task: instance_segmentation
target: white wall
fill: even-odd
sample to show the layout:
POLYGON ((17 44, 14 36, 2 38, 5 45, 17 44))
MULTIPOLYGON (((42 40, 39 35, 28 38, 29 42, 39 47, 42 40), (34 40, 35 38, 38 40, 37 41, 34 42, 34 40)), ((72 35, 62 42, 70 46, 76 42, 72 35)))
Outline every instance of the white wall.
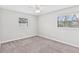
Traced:
POLYGON ((2 34, 2 27, 1 24, 2 26, 1 21, 1 10, 0 13, 0 42, 1 44, 2 34))
POLYGON ((76 46, 78 46, 79 48, 79 28, 66 28, 68 27, 64 28, 57 28, 57 16, 62 15, 68 14, 72 14, 76 12, 79 17, 79 11, 78 13, 79 7, 75 7, 75 8, 64 9, 56 12, 52 12, 45 15, 41 15, 39 18, 39 35, 45 37, 49 38, 50 39, 55 40, 69 44, 76 46))
POLYGON ((10 41, 22 38, 27 38, 28 37, 37 35, 37 30, 36 32, 37 28, 36 30, 37 25, 36 24, 37 20, 35 16, 22 13, 8 10, 2 9, 0 9, 0 11, 3 13, 0 13, 1 19, 0 19, 2 24, 0 28, 2 27, 2 42, 10 41), (23 17, 28 18, 29 23, 28 26, 28 28, 26 24, 24 26, 23 24, 21 25, 18 23, 19 19, 19 17, 23 17))

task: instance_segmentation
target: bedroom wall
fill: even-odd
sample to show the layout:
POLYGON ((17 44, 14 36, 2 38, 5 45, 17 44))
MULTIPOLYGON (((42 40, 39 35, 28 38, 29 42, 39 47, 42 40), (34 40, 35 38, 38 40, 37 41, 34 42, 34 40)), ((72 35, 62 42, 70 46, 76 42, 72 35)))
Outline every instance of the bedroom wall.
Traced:
POLYGON ((36 21, 37 23, 36 19, 37 20, 35 16, 23 13, 19 12, 17 12, 9 10, 4 9, 0 9, 1 13, 0 12, 1 19, 0 19, 2 24, 0 28, 2 27, 2 32, 1 30, 2 34, 2 40, 1 38, 2 42, 5 42, 10 41, 18 39, 25 38, 37 35, 37 31, 35 30, 37 30, 36 26, 37 28, 36 21), (18 23, 19 19, 19 17, 23 17, 28 18, 28 23, 29 21, 28 26, 27 28, 27 24, 20 24, 18 23))
POLYGON ((2 31, 1 20, 1 10, 0 13, 0 42, 1 44, 2 35, 2 31))
POLYGON ((60 10, 59 11, 51 12, 45 15, 41 15, 39 18, 39 35, 50 39, 55 40, 66 43, 67 44, 68 44, 79 47, 79 28, 70 28, 66 27, 60 28, 57 27, 57 16, 71 14, 77 14, 78 17, 79 15, 79 7, 78 6, 76 7, 68 8, 60 10))

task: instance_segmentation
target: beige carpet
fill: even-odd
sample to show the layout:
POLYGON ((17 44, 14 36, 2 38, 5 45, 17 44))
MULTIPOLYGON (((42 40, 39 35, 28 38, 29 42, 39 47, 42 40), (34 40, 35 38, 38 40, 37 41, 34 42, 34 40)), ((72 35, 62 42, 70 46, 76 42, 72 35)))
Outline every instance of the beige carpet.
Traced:
POLYGON ((18 40, 5 43, 1 45, 1 50, 2 48, 1 52, 4 53, 74 53, 72 52, 77 53, 79 52, 79 48, 78 48, 71 46, 61 43, 51 40, 44 38, 36 36, 37 37, 33 37, 25 39, 18 40))

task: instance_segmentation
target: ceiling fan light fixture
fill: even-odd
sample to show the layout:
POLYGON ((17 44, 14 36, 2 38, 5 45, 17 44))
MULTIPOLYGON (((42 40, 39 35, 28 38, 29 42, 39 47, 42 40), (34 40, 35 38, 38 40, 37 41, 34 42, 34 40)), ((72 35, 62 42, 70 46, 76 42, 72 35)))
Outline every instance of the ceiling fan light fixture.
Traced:
POLYGON ((34 12, 39 13, 40 13, 40 10, 37 10, 34 12))

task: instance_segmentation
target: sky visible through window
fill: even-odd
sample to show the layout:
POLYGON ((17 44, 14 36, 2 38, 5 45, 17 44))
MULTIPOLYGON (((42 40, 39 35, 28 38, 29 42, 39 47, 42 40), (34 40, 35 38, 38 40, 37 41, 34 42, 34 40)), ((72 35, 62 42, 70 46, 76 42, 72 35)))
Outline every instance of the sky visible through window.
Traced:
POLYGON ((64 21, 65 19, 69 21, 76 20, 77 16, 76 18, 76 15, 68 15, 66 16, 58 16, 58 20, 60 21, 64 21))

